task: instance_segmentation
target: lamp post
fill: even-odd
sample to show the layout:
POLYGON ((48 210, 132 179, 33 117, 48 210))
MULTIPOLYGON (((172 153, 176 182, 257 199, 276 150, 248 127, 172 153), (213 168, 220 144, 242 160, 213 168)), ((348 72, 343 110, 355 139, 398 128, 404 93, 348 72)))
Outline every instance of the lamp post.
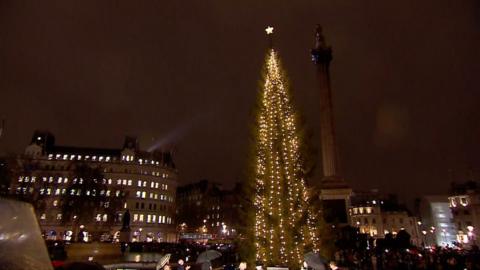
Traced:
POLYGON ((424 247, 428 244, 427 243, 426 239, 427 231, 423 230, 421 231, 423 238, 423 245, 424 247))

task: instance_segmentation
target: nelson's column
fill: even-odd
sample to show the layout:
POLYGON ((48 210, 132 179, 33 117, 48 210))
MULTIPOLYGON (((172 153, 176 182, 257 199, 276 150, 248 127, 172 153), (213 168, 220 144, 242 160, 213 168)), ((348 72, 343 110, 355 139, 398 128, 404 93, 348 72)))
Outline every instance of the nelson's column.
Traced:
POLYGON ((323 176, 320 183, 320 198, 322 201, 325 221, 329 223, 340 224, 344 224, 348 223, 348 218, 347 210, 350 205, 350 197, 352 193, 351 189, 339 173, 338 159, 335 138, 334 119, 333 114, 331 85, 330 81, 329 66, 332 59, 332 52, 331 47, 327 46, 323 35, 321 26, 319 24, 316 29, 315 46, 311 52, 313 61, 317 68, 317 74, 320 97, 320 103, 321 145, 323 169, 323 176))

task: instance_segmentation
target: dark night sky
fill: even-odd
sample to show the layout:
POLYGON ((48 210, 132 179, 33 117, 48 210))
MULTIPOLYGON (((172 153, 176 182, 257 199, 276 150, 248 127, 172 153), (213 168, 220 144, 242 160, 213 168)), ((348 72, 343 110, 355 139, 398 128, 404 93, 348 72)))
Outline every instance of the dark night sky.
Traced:
POLYGON ((0 146, 5 151, 23 151, 35 128, 49 129, 55 134, 58 144, 119 148, 126 134, 138 135, 145 150, 160 138, 176 145, 176 157, 182 183, 207 178, 228 184, 240 179, 245 168, 253 106, 266 46, 263 28, 270 24, 276 27, 275 44, 281 54, 297 103, 314 135, 314 144, 318 146, 319 112, 314 68, 309 56, 315 24, 321 23, 328 41, 334 48, 332 67, 335 114, 341 162, 346 179, 355 188, 379 188, 386 192, 397 192, 409 198, 421 194, 447 192, 450 168, 459 179, 466 174, 468 166, 480 170, 480 2, 475 0, 375 1, 270 0, 86 1, 13 1, 0 0, 0 116, 6 117, 6 130, 0 146))

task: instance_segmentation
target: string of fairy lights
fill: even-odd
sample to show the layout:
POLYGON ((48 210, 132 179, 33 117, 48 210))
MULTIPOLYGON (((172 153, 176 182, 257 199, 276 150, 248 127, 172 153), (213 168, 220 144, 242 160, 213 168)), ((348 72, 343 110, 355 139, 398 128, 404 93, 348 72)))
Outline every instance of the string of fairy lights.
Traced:
MULTIPOLYGON (((298 266, 302 264, 306 244, 311 244, 313 251, 318 251, 318 245, 319 239, 314 220, 315 213, 308 207, 308 194, 303 173, 304 166, 300 147, 301 143, 298 133, 295 114, 276 51, 271 48, 267 55, 265 80, 261 94, 261 101, 257 120, 258 124, 256 147, 256 170, 255 174, 256 184, 256 191, 254 203, 255 209, 255 236, 256 258, 265 265, 273 265, 298 266)), ((266 34, 272 34, 273 28, 269 27, 266 34)))

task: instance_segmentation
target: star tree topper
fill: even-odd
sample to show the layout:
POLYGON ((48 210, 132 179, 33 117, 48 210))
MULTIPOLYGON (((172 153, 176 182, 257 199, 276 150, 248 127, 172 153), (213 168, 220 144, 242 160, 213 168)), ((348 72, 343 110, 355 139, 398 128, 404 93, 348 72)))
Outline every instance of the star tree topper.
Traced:
POLYGON ((272 26, 268 26, 265 30, 267 34, 268 35, 274 34, 273 33, 274 28, 272 26))

